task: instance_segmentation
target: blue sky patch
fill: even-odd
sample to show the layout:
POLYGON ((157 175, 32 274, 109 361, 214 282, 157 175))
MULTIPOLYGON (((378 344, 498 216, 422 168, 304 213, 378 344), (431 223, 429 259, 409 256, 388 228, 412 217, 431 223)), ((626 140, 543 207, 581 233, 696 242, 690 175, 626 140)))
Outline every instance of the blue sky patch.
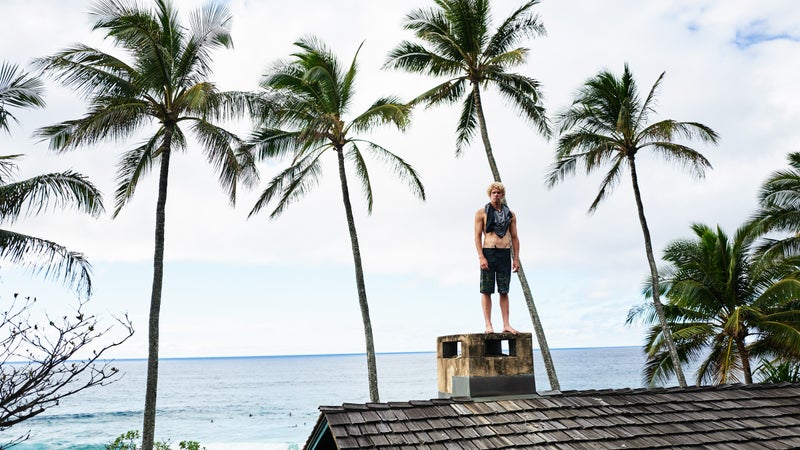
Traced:
POLYGON ((791 34, 786 32, 778 32, 771 30, 768 24, 765 20, 757 20, 736 31, 736 36, 734 40, 735 45, 740 49, 744 49, 757 44, 764 42, 779 40, 787 40, 800 42, 800 36, 791 34))

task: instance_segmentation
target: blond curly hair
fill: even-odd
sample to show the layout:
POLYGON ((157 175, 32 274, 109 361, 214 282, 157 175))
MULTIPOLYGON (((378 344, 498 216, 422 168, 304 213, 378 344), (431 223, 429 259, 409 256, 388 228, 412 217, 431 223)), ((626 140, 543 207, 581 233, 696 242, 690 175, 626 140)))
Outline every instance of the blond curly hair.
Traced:
POLYGON ((487 195, 491 196, 491 192, 496 189, 500 190, 503 194, 504 196, 505 194, 505 188, 503 184, 499 182, 493 182, 488 186, 487 191, 487 195))

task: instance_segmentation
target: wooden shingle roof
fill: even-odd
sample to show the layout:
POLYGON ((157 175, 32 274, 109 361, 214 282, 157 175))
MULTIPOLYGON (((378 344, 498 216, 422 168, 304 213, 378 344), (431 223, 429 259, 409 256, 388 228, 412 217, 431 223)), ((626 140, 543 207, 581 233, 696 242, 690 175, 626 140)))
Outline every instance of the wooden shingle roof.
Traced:
POLYGON ((320 407, 321 415, 305 447, 309 450, 340 449, 523 449, 528 448, 565 450, 658 448, 663 449, 777 449, 800 448, 800 384, 776 384, 729 385, 710 387, 573 391, 528 397, 476 402, 468 399, 437 399, 425 401, 354 404, 320 407))

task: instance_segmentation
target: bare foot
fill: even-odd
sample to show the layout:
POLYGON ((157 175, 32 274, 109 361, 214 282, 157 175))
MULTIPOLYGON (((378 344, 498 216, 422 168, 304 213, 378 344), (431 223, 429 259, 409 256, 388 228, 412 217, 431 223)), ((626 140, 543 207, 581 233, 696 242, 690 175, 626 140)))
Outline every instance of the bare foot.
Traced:
POLYGON ((489 334, 490 333, 494 333, 493 327, 491 325, 487 325, 485 331, 485 333, 489 334))
POLYGON ((505 333, 518 334, 519 332, 515 329, 509 325, 508 325, 503 328, 503 332, 505 333))

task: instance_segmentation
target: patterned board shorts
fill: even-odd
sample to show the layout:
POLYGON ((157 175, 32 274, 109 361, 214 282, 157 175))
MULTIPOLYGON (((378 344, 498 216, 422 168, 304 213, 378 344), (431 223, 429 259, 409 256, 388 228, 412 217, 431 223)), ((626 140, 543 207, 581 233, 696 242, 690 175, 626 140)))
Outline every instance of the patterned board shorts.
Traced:
POLYGON ((506 295, 509 291, 511 275, 511 248, 483 248, 484 257, 488 260, 489 269, 485 270, 481 269, 480 282, 480 292, 484 294, 491 294, 495 292, 495 281, 498 293, 506 295))

